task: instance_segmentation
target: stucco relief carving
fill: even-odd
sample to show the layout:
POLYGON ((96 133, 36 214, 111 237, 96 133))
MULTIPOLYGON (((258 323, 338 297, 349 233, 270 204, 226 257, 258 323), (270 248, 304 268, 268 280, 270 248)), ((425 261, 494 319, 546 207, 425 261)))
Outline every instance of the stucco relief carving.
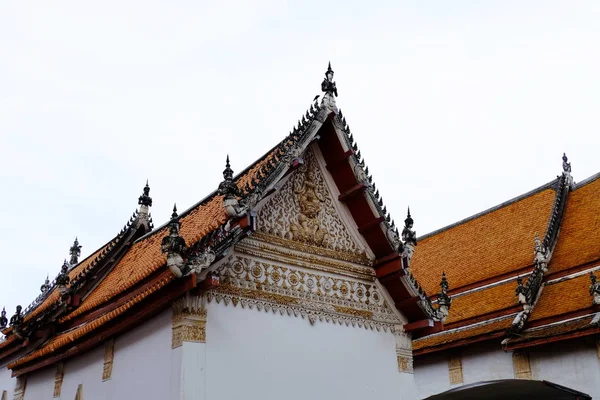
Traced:
POLYGON ((55 398, 60 397, 62 386, 64 375, 64 363, 61 362, 56 365, 56 367, 54 384, 53 397, 55 398))
POLYGON ((206 343, 206 330, 207 312, 201 296, 194 296, 187 293, 185 296, 175 301, 172 306, 173 311, 172 344, 172 348, 180 347, 185 342, 206 343))
POLYGON ((405 332, 401 324, 397 324, 394 329, 394 333, 396 345, 396 352, 398 367, 399 372, 408 373, 413 373, 413 366, 412 343, 411 337, 405 332))
POLYGON ((114 338, 105 343, 105 349, 104 356, 103 369, 102 380, 105 381, 110 379, 112 374, 112 370, 114 357, 114 338))
POLYGON ((19 376, 18 378, 17 376, 16 384, 13 396, 13 400, 24 400, 26 388, 27 380, 26 381, 26 376, 19 376))
POLYGON ((390 329, 399 322, 397 317, 375 285, 370 282, 363 282, 322 275, 293 268, 275 265, 246 257, 234 256, 230 261, 220 266, 216 271, 220 276, 220 286, 207 292, 207 299, 252 308, 307 318, 311 322, 324 321, 376 329, 390 329))
POLYGON ((258 219, 258 231, 277 237, 327 249, 358 254, 364 254, 353 239, 336 211, 333 198, 326 185, 316 159, 312 152, 306 151, 304 164, 298 168, 277 194, 265 204, 259 212, 258 219))

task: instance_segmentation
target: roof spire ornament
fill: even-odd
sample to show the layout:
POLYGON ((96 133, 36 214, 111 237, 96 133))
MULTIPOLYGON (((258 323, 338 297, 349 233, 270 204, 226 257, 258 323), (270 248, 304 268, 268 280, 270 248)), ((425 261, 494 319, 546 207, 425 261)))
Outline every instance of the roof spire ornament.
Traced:
POLYGON ((40 289, 43 295, 44 295, 49 292, 49 291, 51 287, 48 275, 43 285, 41 285, 40 289))
POLYGON ((444 323, 448 315, 451 304, 451 299, 448 294, 449 286, 445 273, 443 271, 440 286, 441 290, 438 296, 438 307, 437 311, 438 313, 438 317, 442 323, 444 323))
POLYGON ((22 323, 23 321, 23 317, 21 313, 22 308, 21 305, 17 305, 15 314, 11 317, 10 321, 10 325, 14 327, 15 329, 19 327, 22 323))
POLYGON ((65 294, 67 290, 67 286, 70 282, 70 278, 68 274, 69 266, 69 265, 65 259, 60 272, 56 278, 55 281, 61 295, 65 294))
POLYGON ((77 264, 78 262, 78 257, 80 256, 81 252, 81 247, 83 247, 79 245, 78 238, 76 237, 73 244, 70 248, 70 265, 73 266, 77 264))
POLYGON ((4 306, 3 309, 0 314, 0 330, 6 328, 8 323, 8 320, 6 316, 6 311, 4 306))
POLYGON ((574 183, 573 178, 571 174, 571 164, 568 160, 566 153, 563 153, 563 158, 562 156, 563 164, 562 163, 563 170, 562 174, 566 177, 568 186, 572 190, 574 187, 574 183))
POLYGON ((138 204, 140 205, 139 212, 136 223, 137 226, 144 226, 147 232, 152 230, 152 226, 149 209, 152 205, 152 199, 149 194, 150 192, 150 188, 147 179, 142 195, 138 199, 138 204))
POLYGON ((183 254, 186 248, 185 239, 179 235, 180 225, 178 218, 176 203, 173 208, 173 212, 171 216, 171 220, 169 224, 169 235, 164 237, 161 244, 161 248, 162 252, 167 254, 167 266, 176 277, 181 277, 185 275, 189 272, 189 268, 184 263, 183 254))
POLYGON ((324 94, 322 98, 321 107, 326 109, 328 114, 331 112, 338 114, 338 109, 336 105, 336 99, 335 99, 338 95, 336 84, 333 80, 334 72, 331 67, 331 63, 329 62, 327 71, 325 73, 325 77, 322 83, 321 87, 324 94))
POLYGON ((590 278, 591 284, 589 289, 590 293, 593 297, 593 304, 596 305, 600 305, 600 282, 598 282, 596 277, 593 271, 591 271, 590 274, 590 278))
POLYGON ((150 188, 147 179, 145 187, 143 189, 143 193, 139 198, 137 203, 143 207, 151 207, 152 205, 152 199, 149 195, 150 191, 150 188))
POLYGON ((236 184, 233 179, 233 170, 231 169, 229 157, 227 154, 226 162, 226 166, 223 172, 223 181, 219 185, 218 190, 218 194, 224 196, 223 202, 223 206, 228 216, 233 217, 241 215, 243 206, 241 208, 238 199, 242 194, 242 193, 236 184))
POLYGON ((417 243, 416 231, 412 229, 414 224, 414 221, 410 213, 410 208, 408 208, 407 217, 405 220, 405 224, 401 234, 404 246, 403 247, 403 257, 407 258, 409 263, 412 256, 415 250, 417 243))

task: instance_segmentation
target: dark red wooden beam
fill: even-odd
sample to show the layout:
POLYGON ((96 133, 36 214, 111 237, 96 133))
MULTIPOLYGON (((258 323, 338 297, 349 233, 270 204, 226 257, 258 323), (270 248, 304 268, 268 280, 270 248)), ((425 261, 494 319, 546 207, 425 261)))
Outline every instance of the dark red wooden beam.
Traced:
POLYGON ((344 202, 350 198, 360 193, 364 192, 364 191, 367 187, 368 186, 362 183, 358 183, 360 184, 357 184, 338 196, 338 200, 344 202))
POLYGON ((363 225, 358 227, 358 229, 359 233, 363 234, 368 231, 374 228, 379 226, 381 222, 382 222, 386 219, 385 218, 380 216, 375 218, 363 225))
POLYGON ((102 329, 93 332, 78 343, 70 347, 64 352, 50 356, 32 364, 13 370, 12 377, 16 377, 56 363, 67 358, 69 358, 100 345, 109 338, 134 327, 142 323, 152 316, 169 307, 171 301, 185 293, 196 286, 196 275, 193 274, 183 279, 179 279, 153 295, 151 300, 140 303, 136 309, 137 312, 125 313, 116 323, 106 326, 102 329), (127 318, 123 317, 127 314, 127 318))
POLYGON ((379 280, 391 274, 397 273, 401 276, 405 275, 405 271, 402 267, 402 261, 401 257, 396 254, 394 255, 397 257, 393 257, 386 262, 381 263, 375 266, 376 270, 376 276, 379 280))
POLYGON ((328 163, 326 168, 330 171, 334 171, 336 169, 341 165, 343 165, 350 156, 354 155, 354 151, 351 149, 343 153, 343 156, 339 158, 328 163))
POLYGON ((426 319, 414 322, 403 325, 404 331, 409 332, 411 332, 430 327, 434 327, 434 321, 431 319, 426 319))

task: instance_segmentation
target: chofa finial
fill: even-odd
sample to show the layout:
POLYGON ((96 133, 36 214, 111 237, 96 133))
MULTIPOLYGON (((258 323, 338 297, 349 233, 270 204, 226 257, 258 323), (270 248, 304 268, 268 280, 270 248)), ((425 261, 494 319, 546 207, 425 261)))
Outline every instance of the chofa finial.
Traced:
POLYGON ((325 73, 325 77, 322 83, 322 90, 324 93, 321 104, 321 107, 325 107, 328 112, 338 113, 338 109, 336 105, 336 101, 335 99, 338 95, 336 84, 333 80, 334 72, 331 67, 331 63, 329 61, 327 70, 325 73))
POLYGON ((172 220, 178 218, 177 207, 176 208, 176 204, 175 202, 173 208, 172 212, 171 217, 172 220))

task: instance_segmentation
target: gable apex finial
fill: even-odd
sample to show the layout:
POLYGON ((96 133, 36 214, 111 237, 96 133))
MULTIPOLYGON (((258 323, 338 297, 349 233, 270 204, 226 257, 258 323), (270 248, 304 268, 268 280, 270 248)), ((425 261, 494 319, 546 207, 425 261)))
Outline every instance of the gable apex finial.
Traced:
POLYGON ((338 95, 336 84, 333 79, 334 75, 334 72, 331 67, 331 63, 329 61, 327 70, 325 73, 325 77, 322 83, 321 87, 324 94, 321 103, 321 107, 323 107, 327 110, 327 114, 333 112, 333 113, 338 114, 338 110, 335 99, 338 95))

